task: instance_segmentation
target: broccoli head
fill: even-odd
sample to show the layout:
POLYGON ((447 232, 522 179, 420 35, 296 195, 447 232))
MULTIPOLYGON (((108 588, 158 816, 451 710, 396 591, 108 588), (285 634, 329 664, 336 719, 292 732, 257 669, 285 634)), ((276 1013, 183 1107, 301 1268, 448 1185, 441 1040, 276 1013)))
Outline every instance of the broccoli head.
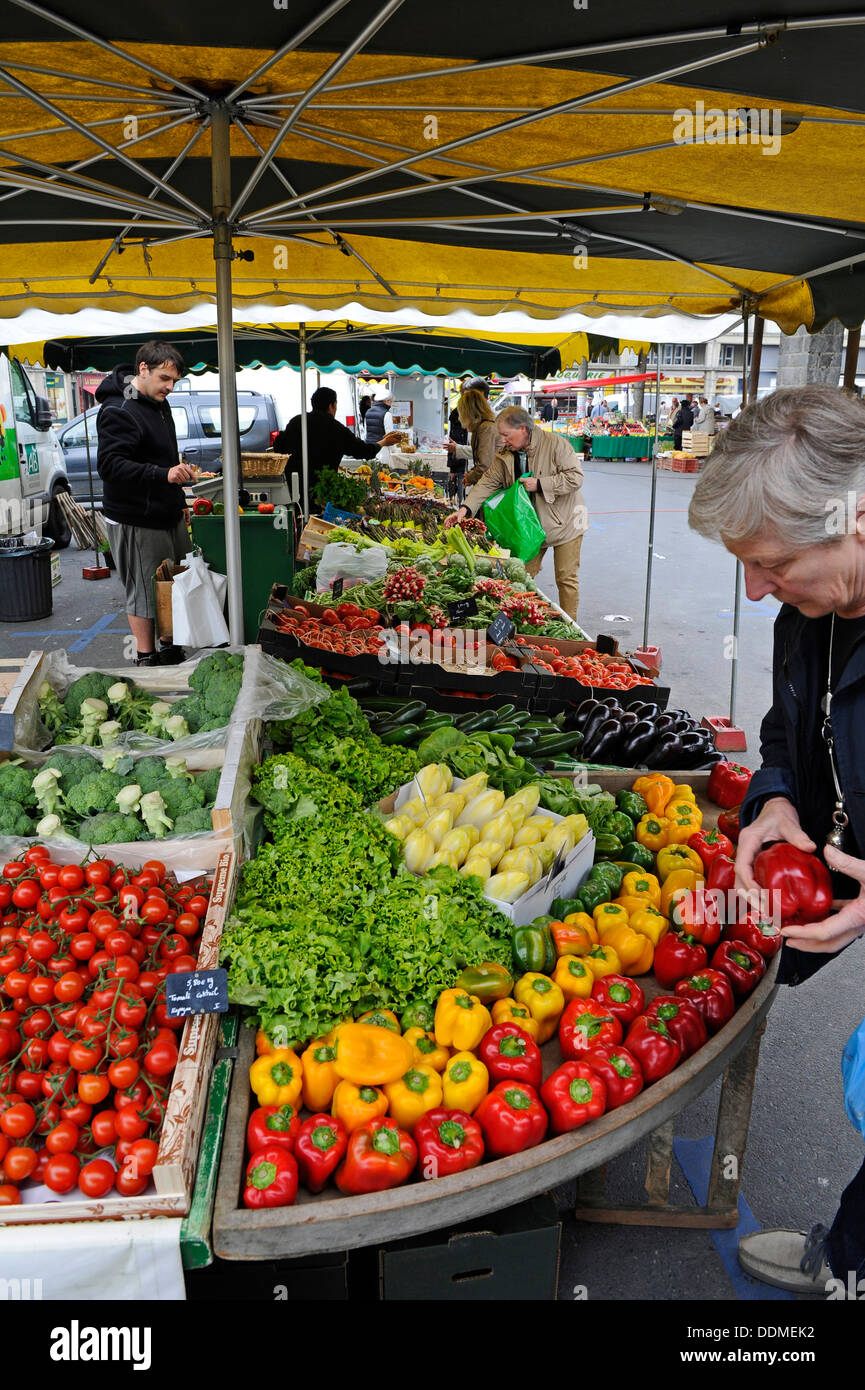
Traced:
POLYGON ((129 779, 134 781, 142 788, 142 793, 146 794, 157 789, 166 778, 165 761, 159 756, 146 756, 135 760, 134 767, 129 779))
POLYGON ((175 819, 184 813, 201 807, 204 803, 204 791, 197 781, 190 781, 184 778, 175 779, 165 774, 154 789, 160 794, 169 817, 175 819))
POLYGON ((60 788, 65 794, 84 777, 99 769, 100 765, 98 759, 86 752, 75 753, 64 750, 53 752, 43 766, 54 769, 60 773, 60 788))
POLYGON ((0 801, 12 800, 26 808, 35 807, 35 796, 32 790, 32 782, 35 775, 35 769, 29 769, 16 762, 0 763, 0 801))
POLYGON ((32 818, 27 815, 21 804, 15 801, 3 799, 0 803, 0 835, 33 836, 35 824, 32 818))
POLYGON ((242 681, 243 671, 243 658, 224 652, 215 652, 198 664, 190 677, 190 685, 202 698, 206 714, 205 722, 220 720, 214 727, 226 724, 231 716, 242 681))
POLYGON ((215 801, 222 773, 222 767, 213 767, 195 776, 195 784, 201 789, 204 799, 203 804, 208 805, 215 801))
POLYGON ((97 768, 70 787, 66 795, 66 803, 69 810, 79 817, 86 817, 97 813, 116 809, 115 796, 124 784, 124 778, 116 773, 97 768))
POLYGON ((212 653, 197 664, 189 679, 189 685, 194 690, 203 691, 217 672, 229 672, 242 679, 243 660, 241 656, 220 650, 212 653))
POLYGON ((172 713, 183 717, 186 721, 190 733, 199 732, 202 724, 208 717, 206 708, 202 696, 197 693, 175 702, 172 706, 172 713))
POLYGON ((75 726, 80 722, 81 706, 84 700, 93 698, 105 702, 108 690, 115 684, 115 678, 98 671, 91 671, 79 678, 70 685, 63 702, 67 726, 75 726))
POLYGON ((184 812, 175 818, 173 830, 174 835, 189 835, 197 833, 213 831, 213 824, 210 809, 198 808, 184 812))
POLYGON ((102 812, 87 818, 80 823, 77 833, 79 839, 91 845, 111 843, 128 843, 147 836, 147 831, 142 822, 132 815, 128 815, 116 812, 102 812))

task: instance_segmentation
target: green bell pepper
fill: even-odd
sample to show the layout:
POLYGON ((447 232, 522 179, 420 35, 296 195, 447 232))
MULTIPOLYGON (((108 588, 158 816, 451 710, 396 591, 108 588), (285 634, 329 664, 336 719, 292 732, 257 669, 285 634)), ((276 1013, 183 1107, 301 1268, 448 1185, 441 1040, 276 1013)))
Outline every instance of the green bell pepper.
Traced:
POLYGON ((621 811, 615 811, 601 818, 595 829, 595 834, 610 834, 618 836, 622 840, 634 838, 635 824, 630 817, 621 811))
POLYGON ((582 905, 581 909, 591 915, 596 907, 602 903, 610 900, 612 895, 608 884, 599 880, 588 879, 580 888, 579 897, 582 905))
POLYGON ((424 1001, 420 1000, 409 1004, 403 1012, 400 1018, 401 1026, 404 1032, 413 1027, 421 1027, 426 1033, 433 1030, 435 1012, 434 1007, 424 1001))
POLYGON ((611 896, 617 895, 621 888, 624 876, 624 872, 611 861, 604 861, 594 865, 589 875, 589 881, 603 883, 609 888, 611 896))
POLYGON ((555 899, 551 905, 551 912, 555 921, 563 921, 569 915, 578 912, 584 911, 583 905, 581 899, 577 897, 567 899, 563 897, 560 897, 555 899))
POLYGON ((648 812, 649 808, 644 798, 638 793, 623 788, 617 794, 616 798, 618 809, 629 817, 636 823, 648 812))
POLYGON ((513 928, 511 940, 513 956, 515 965, 521 974, 532 972, 550 974, 555 967, 557 954, 547 920, 541 920, 513 928))
POLYGON ((654 871, 655 856, 653 852, 635 840, 629 839, 622 846, 622 858, 631 861, 647 872, 654 871))
POLYGON ((622 854, 622 841, 619 836, 611 833, 596 834, 595 841, 595 854, 597 859, 608 859, 620 858, 622 854))
POLYGON ((454 987, 463 990, 479 999, 482 1003, 487 1004, 510 995, 514 985, 514 979, 507 967, 496 962, 484 962, 478 965, 466 967, 454 982, 454 987))

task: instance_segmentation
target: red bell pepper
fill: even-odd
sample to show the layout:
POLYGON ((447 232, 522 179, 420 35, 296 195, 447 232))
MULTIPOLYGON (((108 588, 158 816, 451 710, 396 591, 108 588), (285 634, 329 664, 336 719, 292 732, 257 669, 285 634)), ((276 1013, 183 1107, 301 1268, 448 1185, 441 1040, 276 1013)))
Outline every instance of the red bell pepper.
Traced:
POLYGON ((583 1055, 581 1060, 604 1081, 607 1089, 607 1109, 613 1109, 633 1099, 644 1087, 642 1070, 638 1061, 627 1049, 620 1045, 605 1044, 591 1049, 583 1055))
POLYGON ((634 980, 619 974, 614 973, 605 976, 596 981, 591 992, 591 998, 602 1006, 604 1010, 618 1020, 624 1030, 645 1008, 645 996, 639 984, 634 980))
POLYGON ((731 840, 717 829, 707 830, 702 830, 691 836, 687 843, 689 848, 693 849, 700 857, 707 872, 719 855, 732 856, 733 852, 733 845, 731 840))
POLYGON ((407 1181, 417 1163, 417 1148, 411 1135, 400 1129, 392 1119, 380 1117, 353 1131, 348 1141, 345 1159, 336 1172, 336 1186, 346 1195, 357 1195, 393 1188, 407 1181))
POLYGON ((778 842, 761 851, 754 860, 754 878, 760 887, 773 893, 772 912, 780 911, 782 925, 795 925, 819 922, 828 916, 832 909, 833 889, 828 869, 817 857, 784 842, 778 842))
POLYGON ((684 1059, 696 1052, 707 1040, 707 1029, 698 1008, 689 1000, 673 995, 658 995, 652 1002, 646 1012, 647 1016, 660 1018, 665 1024, 669 1033, 680 1045, 684 1059))
POLYGON ((542 1079, 542 1060, 540 1050, 536 1042, 515 1023, 503 1023, 492 1028, 483 1037, 477 1054, 489 1072, 491 1081, 494 1085, 503 1080, 519 1080, 538 1088, 542 1079))
POLYGON ((766 960, 770 960, 781 948, 783 939, 780 929, 771 922, 762 918, 756 913, 749 913, 738 921, 728 925, 724 933, 724 939, 741 941, 758 951, 766 960))
POLYGON ((607 1090, 605 1081, 584 1062, 566 1062, 551 1074, 541 1089, 541 1098, 550 1117, 553 1134, 568 1133, 604 1113, 606 1106, 607 1090))
POLYGON ((680 980, 703 969, 708 963, 708 953, 706 948, 689 935, 683 935, 671 930, 662 937, 655 950, 654 961, 654 973, 659 984, 666 990, 673 988, 680 980))
POLYGON ((706 792, 708 798, 723 809, 730 809, 743 803, 752 775, 750 770, 740 764, 720 760, 714 764, 708 780, 706 792))
POLYGON ((671 1072, 682 1061, 683 1051, 681 1046, 671 1034, 662 1018, 644 1014, 637 1018, 630 1028, 625 1040, 628 1049, 640 1064, 645 1082, 650 1084, 671 1072))
POLYGON ((717 944, 721 936, 721 923, 718 901, 714 894, 702 888, 687 891, 672 904, 671 917, 671 924, 679 932, 702 944, 708 949, 717 944))
POLYGON ((718 1032, 729 1020, 735 1011, 735 1001, 730 981, 724 973, 717 970, 706 968, 675 985, 675 996, 692 1002, 701 1014, 709 1035, 718 1032))
POLYGON ((259 514, 273 514, 275 511, 275 504, 268 502, 260 502, 258 505, 257 510, 259 514))
POLYGON ((321 1192, 343 1159, 347 1148, 348 1136, 342 1121, 326 1113, 317 1113, 308 1118, 300 1127, 297 1134, 294 1151, 301 1180, 309 1192, 316 1193, 321 1192))
POLYGON ((765 973, 766 965, 765 960, 759 951, 738 940, 722 942, 715 952, 711 961, 712 968, 726 974, 730 981, 734 994, 742 998, 751 992, 765 973))
POLYGON ((300 1124, 299 1113, 295 1107, 287 1104, 280 1106, 271 1105, 259 1107, 251 1113, 247 1127, 247 1147, 250 1154, 272 1145, 277 1145, 293 1151, 300 1124))
POLYGON ((252 1209, 279 1207, 292 1205, 296 1198, 298 1187, 298 1168, 295 1158, 284 1146, 272 1145, 255 1152, 249 1160, 246 1171, 246 1184, 243 1196, 245 1206, 252 1209))
POLYGON ((718 829, 732 841, 734 846, 738 843, 740 831, 740 820, 741 804, 721 812, 718 817, 718 829))
POLYGON ((584 1060, 583 1055, 588 1049, 607 1043, 616 1044, 622 1040, 623 1032, 621 1022, 594 998, 585 999, 575 998, 566 1006, 559 1023, 559 1038, 562 1055, 565 1060, 584 1060))
POLYGON ((708 870, 705 887, 707 891, 713 894, 718 904, 720 916, 725 920, 732 914, 728 910, 730 903, 729 895, 735 891, 735 864, 733 855, 719 854, 712 862, 708 870))
POLYGON ((484 1098, 473 1113, 482 1130, 487 1151, 490 1156, 497 1157, 513 1154, 535 1146, 543 1140, 548 1126, 548 1118, 535 1088, 525 1083, 509 1081, 499 1082, 484 1098))
POLYGON ((473 1168, 480 1163, 484 1153, 484 1142, 481 1127, 475 1119, 464 1111, 437 1107, 423 1114, 415 1125, 414 1138, 417 1146, 420 1175, 423 1179, 443 1177, 473 1168))
POLYGON ((211 499, 201 497, 195 499, 192 506, 192 511, 194 515, 206 515, 212 513, 213 509, 213 504, 211 499))

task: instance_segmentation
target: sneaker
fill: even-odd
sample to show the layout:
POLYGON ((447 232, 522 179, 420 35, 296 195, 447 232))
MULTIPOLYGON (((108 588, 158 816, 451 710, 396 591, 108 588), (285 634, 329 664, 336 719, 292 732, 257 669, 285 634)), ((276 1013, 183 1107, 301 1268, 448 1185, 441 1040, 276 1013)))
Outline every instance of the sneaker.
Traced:
POLYGON ((160 645, 160 649, 156 654, 157 659, 155 664, 161 664, 169 665, 180 664, 186 660, 186 654, 184 649, 171 643, 165 643, 160 645))
POLYGON ((809 1233, 779 1229, 756 1232, 741 1238, 738 1244, 739 1263, 748 1274, 763 1282, 788 1291, 801 1294, 824 1295, 827 1281, 832 1278, 832 1271, 825 1258, 825 1243, 828 1231, 824 1225, 816 1224, 809 1233))
POLYGON ((157 666, 163 664, 161 654, 154 651, 146 654, 138 654, 133 663, 137 666, 157 666))

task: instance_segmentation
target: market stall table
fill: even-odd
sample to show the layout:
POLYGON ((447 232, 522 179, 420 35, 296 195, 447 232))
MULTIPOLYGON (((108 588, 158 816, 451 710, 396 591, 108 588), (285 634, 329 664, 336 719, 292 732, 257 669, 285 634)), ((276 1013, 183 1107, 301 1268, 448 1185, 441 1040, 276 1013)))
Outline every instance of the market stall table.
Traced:
MULTIPOLYGON (((616 459, 646 459, 652 456, 655 435, 651 433, 646 435, 635 434, 623 436, 601 435, 586 436, 591 444, 591 456, 595 458, 616 459)), ((662 436, 659 445, 659 450, 669 449, 673 448, 673 436, 662 436)))

